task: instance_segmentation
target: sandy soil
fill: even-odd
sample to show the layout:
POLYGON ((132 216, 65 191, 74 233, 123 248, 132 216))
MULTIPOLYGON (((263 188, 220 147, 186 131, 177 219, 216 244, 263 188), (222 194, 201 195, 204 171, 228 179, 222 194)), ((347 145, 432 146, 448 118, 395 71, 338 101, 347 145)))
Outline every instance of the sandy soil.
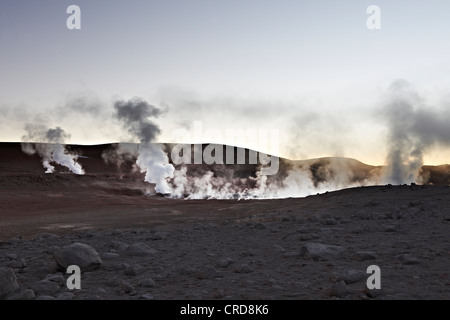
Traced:
POLYGON ((296 199, 270 200, 178 200, 142 194, 145 188, 140 175, 127 174, 120 177, 110 169, 82 176, 62 173, 44 174, 38 159, 15 156, 0 162, 0 266, 14 270, 19 288, 7 297, 35 299, 274 299, 450 299, 449 267, 450 263, 450 188, 442 186, 387 186, 361 187, 296 199), (54 258, 55 250, 76 242, 90 245, 101 255, 103 263, 99 268, 82 274, 82 290, 66 289, 67 275, 59 270, 54 258), (366 290, 366 269, 370 264, 381 267, 381 291, 366 290), (343 247, 338 254, 320 258, 310 254, 307 248, 312 243, 343 247), (59 285, 44 287, 38 283, 46 279, 59 285), (147 249, 145 254, 132 253, 136 245, 147 249))

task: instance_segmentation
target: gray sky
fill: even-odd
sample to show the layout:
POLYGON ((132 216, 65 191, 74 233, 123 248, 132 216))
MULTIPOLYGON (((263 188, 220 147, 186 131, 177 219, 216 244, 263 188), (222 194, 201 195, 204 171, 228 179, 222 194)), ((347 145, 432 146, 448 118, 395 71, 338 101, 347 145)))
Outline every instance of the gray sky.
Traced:
MULTIPOLYGON (((449 105, 450 65, 450 2, 439 0, 417 1, 365 0, 295 0, 266 1, 236 0, 87 1, 81 0, 49 1, 2 0, 0 4, 0 141, 20 141, 26 122, 39 122, 62 127, 71 134, 70 143, 98 143, 128 140, 129 136, 111 116, 114 101, 138 96, 157 106, 166 110, 157 120, 162 132, 159 141, 169 141, 177 128, 191 126, 194 120, 203 121, 204 129, 213 128, 221 130, 241 128, 276 129, 280 132, 280 154, 293 158, 332 156, 348 156, 373 164, 382 164, 386 158, 385 142, 387 131, 385 123, 377 117, 377 110, 389 85, 396 79, 404 79, 414 86, 430 108, 444 108, 449 105), (81 30, 67 30, 66 25, 66 9, 71 3, 81 7, 81 30), (381 30, 368 30, 366 8, 373 3, 381 7, 381 30)), ((448 150, 431 148, 425 158, 425 163, 446 163, 449 155, 448 150)))

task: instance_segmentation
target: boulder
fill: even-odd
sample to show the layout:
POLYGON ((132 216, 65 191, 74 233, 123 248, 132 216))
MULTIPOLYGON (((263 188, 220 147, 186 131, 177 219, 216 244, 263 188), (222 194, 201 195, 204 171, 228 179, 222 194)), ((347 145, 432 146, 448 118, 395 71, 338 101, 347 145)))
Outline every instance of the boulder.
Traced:
POLYGON ((372 260, 377 259, 377 254, 371 251, 357 251, 355 255, 358 261, 372 260))
POLYGON ((17 294, 10 296, 8 296, 7 300, 31 300, 35 298, 35 294, 33 290, 29 289, 27 289, 17 294))
POLYGON ((147 278, 143 280, 142 280, 140 284, 143 287, 149 288, 150 287, 154 287, 155 285, 155 283, 153 279, 151 278, 147 278))
POLYGON ((338 279, 338 280, 342 281, 346 284, 352 284, 362 280, 366 278, 367 274, 362 271, 353 269, 349 269, 349 270, 340 273, 336 275, 338 279))
POLYGON ((157 252, 157 251, 149 247, 142 243, 136 243, 138 244, 133 244, 131 245, 125 250, 124 251, 125 254, 131 256, 140 256, 140 257, 158 253, 157 252))
POLYGON ((132 276, 136 276, 145 272, 145 268, 138 264, 134 264, 129 266, 124 270, 125 275, 132 276))
POLYGON ((341 246, 328 245, 319 243, 306 243, 301 249, 300 253, 302 257, 311 258, 317 260, 330 260, 338 258, 345 252, 345 248, 341 246))
POLYGON ((60 288, 59 284, 55 282, 54 282, 47 279, 35 282, 31 285, 31 289, 38 295, 53 295, 59 292, 60 288))
POLYGON ((398 261, 399 261, 405 265, 407 265, 420 264, 420 260, 414 256, 410 254, 401 254, 403 255, 399 255, 396 257, 398 261))
POLYGON ((75 243, 58 250, 54 254, 54 258, 60 268, 61 268, 65 271, 69 265, 75 265, 79 267, 83 273, 84 272, 93 270, 99 267, 102 263, 100 256, 96 250, 92 247, 88 245, 80 243, 75 243))
POLYGON ((19 289, 16 276, 14 272, 11 268, 0 268, 0 299, 4 299, 7 295, 19 289))
POLYGON ((339 281, 339 282, 335 284, 332 286, 330 295, 333 296, 340 298, 344 298, 348 293, 348 291, 346 285, 344 281, 339 281))

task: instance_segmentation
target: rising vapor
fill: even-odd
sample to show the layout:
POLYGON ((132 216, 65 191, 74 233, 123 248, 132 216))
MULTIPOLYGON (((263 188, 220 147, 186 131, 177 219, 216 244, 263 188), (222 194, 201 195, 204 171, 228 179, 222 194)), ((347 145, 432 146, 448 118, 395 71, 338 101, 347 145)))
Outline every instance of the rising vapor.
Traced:
POLYGON ((403 80, 397 80, 392 83, 385 94, 380 106, 377 110, 382 120, 382 124, 387 126, 388 132, 386 143, 388 153, 386 167, 371 167, 354 160, 335 157, 290 162, 281 166, 279 172, 272 176, 262 175, 261 164, 256 165, 250 170, 238 166, 234 167, 203 164, 199 166, 175 164, 176 168, 171 164, 163 145, 153 143, 160 132, 160 128, 149 119, 159 117, 161 110, 138 98, 127 101, 119 101, 114 104, 115 116, 132 135, 141 141, 137 153, 127 148, 117 147, 115 156, 108 154, 105 160, 112 161, 119 165, 132 159, 145 176, 145 180, 156 185, 156 192, 167 194, 174 198, 201 199, 239 199, 300 197, 317 193, 353 187, 384 184, 427 183, 427 173, 422 171, 424 155, 434 146, 443 147, 450 147, 450 110, 441 110, 428 106, 413 86, 403 80))
POLYGON ((396 80, 390 86, 386 97, 382 111, 382 115, 385 119, 389 128, 388 143, 388 158, 387 156, 388 170, 386 176, 386 183, 400 184, 413 182, 422 183, 426 183, 420 175, 424 155, 432 146, 446 147, 450 146, 450 112, 447 110, 438 112, 430 106, 426 105, 423 99, 411 84, 404 80, 396 80))
POLYGON ((123 125, 131 135, 139 139, 140 143, 136 163, 139 167, 142 173, 145 173, 145 181, 156 185, 155 191, 162 194, 171 194, 171 189, 168 180, 173 178, 174 168, 169 162, 168 156, 159 144, 153 144, 154 140, 161 131, 157 125, 149 119, 154 118, 160 115, 161 110, 141 99, 136 98, 126 101, 118 101, 114 104, 115 114, 116 118, 121 121, 123 125))
POLYGON ((60 165, 66 167, 75 174, 83 175, 85 172, 79 163, 77 163, 77 155, 71 154, 64 145, 66 140, 71 136, 59 127, 53 128, 48 128, 42 125, 35 125, 27 124, 25 127, 27 134, 22 137, 23 144, 21 144, 23 152, 29 155, 37 154, 41 157, 43 166, 46 170, 45 173, 54 173, 55 168, 51 163, 55 162, 60 165), (34 143, 29 141, 38 141, 34 143))

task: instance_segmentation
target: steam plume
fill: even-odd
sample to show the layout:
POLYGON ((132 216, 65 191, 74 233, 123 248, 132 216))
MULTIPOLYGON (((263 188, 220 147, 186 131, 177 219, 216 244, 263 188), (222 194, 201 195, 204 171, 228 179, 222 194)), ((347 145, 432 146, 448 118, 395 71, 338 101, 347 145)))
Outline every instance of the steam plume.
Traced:
POLYGON ((25 127, 27 134, 22 137, 22 151, 28 155, 32 155, 36 153, 42 158, 42 163, 47 173, 54 173, 55 167, 51 163, 53 162, 66 167, 74 173, 81 175, 85 173, 80 164, 76 162, 77 156, 68 152, 64 145, 66 139, 67 139, 71 136, 59 127, 49 129, 42 125, 33 125, 27 124, 25 127), (45 142, 43 143, 31 143, 28 141, 34 141, 45 142))
POLYGON ((400 184, 414 182, 423 183, 419 177, 424 155, 433 145, 446 146, 450 146, 450 112, 447 110, 439 112, 435 109, 425 104, 424 100, 418 93, 413 86, 404 80, 396 80, 390 86, 383 112, 389 126, 388 153, 388 167, 387 182, 396 184, 400 184))
POLYGON ((145 181, 156 185, 155 189, 157 193, 167 194, 171 193, 171 188, 167 180, 173 177, 174 167, 169 163, 167 154, 163 150, 161 145, 156 144, 152 144, 160 131, 159 127, 148 118, 160 116, 161 110, 141 99, 136 98, 126 101, 117 101, 114 105, 115 111, 115 115, 122 123, 129 133, 140 140, 138 155, 136 163, 140 168, 142 173, 146 172, 145 181))

